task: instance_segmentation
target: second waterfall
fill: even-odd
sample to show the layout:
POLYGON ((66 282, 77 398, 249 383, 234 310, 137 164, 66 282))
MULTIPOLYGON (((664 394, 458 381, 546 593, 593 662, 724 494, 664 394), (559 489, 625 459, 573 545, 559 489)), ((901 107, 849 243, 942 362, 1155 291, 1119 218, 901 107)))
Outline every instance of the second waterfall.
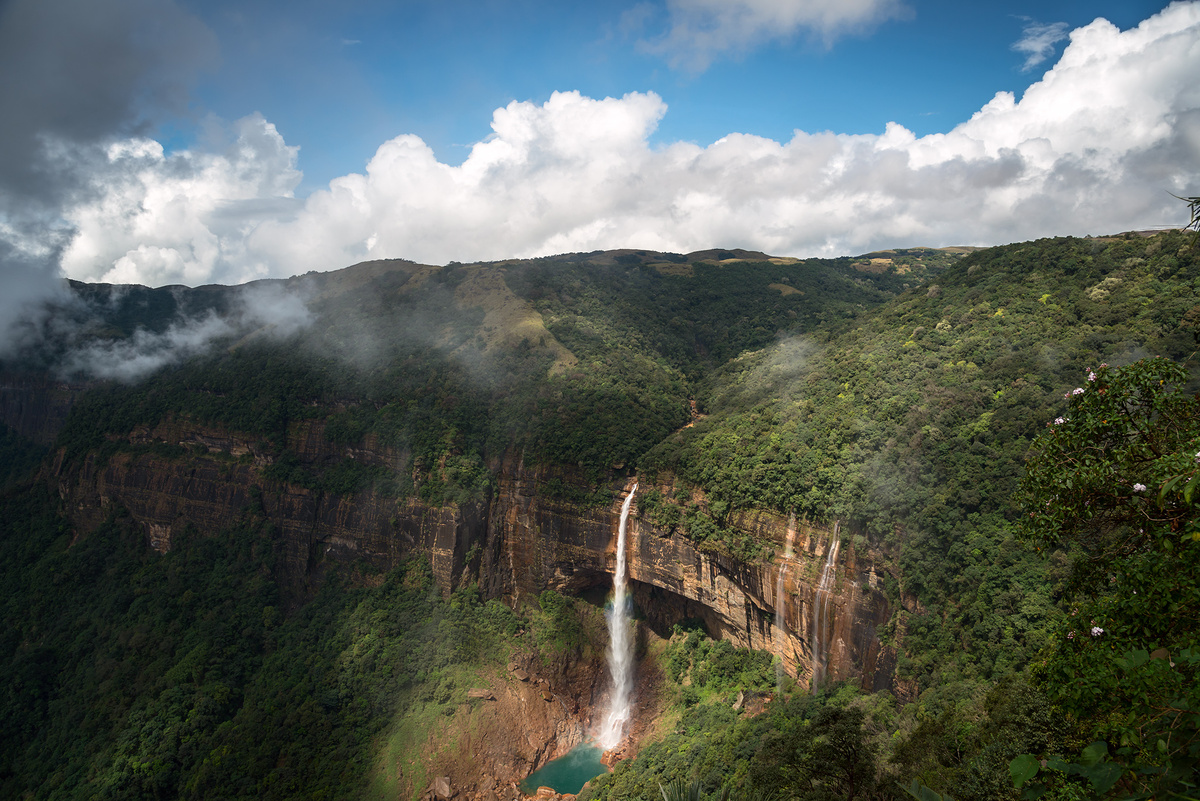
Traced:
POLYGON ((835 521, 833 533, 828 547, 826 560, 813 601, 813 618, 811 630, 812 684, 812 692, 816 693, 824 677, 830 644, 823 636, 823 631, 826 627, 829 614, 828 606, 836 575, 838 553, 840 549, 839 521, 835 521))
POLYGON ((617 558, 614 576, 614 590, 612 606, 607 615, 608 628, 610 637, 608 660, 613 682, 613 688, 609 712, 598 737, 601 747, 608 751, 615 748, 623 737, 625 726, 632 716, 633 648, 630 602, 628 596, 626 576, 626 539, 627 521, 637 484, 634 484, 622 506, 618 532, 617 558))

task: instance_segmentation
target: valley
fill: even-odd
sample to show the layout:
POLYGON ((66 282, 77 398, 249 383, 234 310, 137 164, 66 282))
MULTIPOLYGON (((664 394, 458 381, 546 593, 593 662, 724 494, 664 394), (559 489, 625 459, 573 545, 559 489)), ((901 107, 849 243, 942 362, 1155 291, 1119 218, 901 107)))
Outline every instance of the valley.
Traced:
MULTIPOLYGON (((1017 798, 1008 765, 1023 753, 1070 759, 1094 739, 1133 749, 1119 758, 1129 793, 1147 764, 1182 783, 1198 741, 1186 702, 1153 759, 1060 692, 1071 616, 1082 607, 1112 617, 1103 625, 1113 658, 1164 647, 1174 658, 1163 688, 1194 677, 1195 631, 1164 624, 1199 610, 1192 566, 1197 558, 1190 488, 1200 421, 1191 403, 1200 330, 1200 264, 1185 232, 1051 240, 984 249, 899 250, 841 259, 778 259, 744 250, 672 254, 630 250, 444 267, 380 261, 271 283, 308 310, 300 328, 236 327, 198 354, 155 350, 158 368, 117 380, 90 373, 73 353, 132 363, 133 347, 239 305, 238 288, 156 289, 76 285, 75 323, 1 368, 0 413, 4 428, 5 713, 17 733, 3 739, 0 786, 8 797, 443 797, 509 801, 523 777, 596 734, 610 693, 603 608, 616 568, 622 505, 636 484, 627 527, 628 582, 636 614, 634 716, 610 759, 617 768, 585 788, 580 799, 654 798, 671 781, 808 797, 894 798, 911 783, 954 798, 1017 798), (1152 355, 1180 366, 1155 380, 1178 387, 1177 432, 1160 451, 1162 504, 1180 503, 1167 542, 1127 548, 1110 570, 1114 587, 1145 570, 1175 582, 1169 606, 1138 607, 1144 628, 1126 627, 1117 592, 1079 583, 1073 567, 1086 543, 1030 539, 1026 457, 1055 420, 1075 417, 1072 386, 1117 387, 1152 355), (824 752, 835 741, 854 745, 845 759, 824 752)), ((1059 794, 1092 779, 1065 771, 1048 785, 1059 794)), ((1127 532, 1115 505, 1102 531, 1127 532)))

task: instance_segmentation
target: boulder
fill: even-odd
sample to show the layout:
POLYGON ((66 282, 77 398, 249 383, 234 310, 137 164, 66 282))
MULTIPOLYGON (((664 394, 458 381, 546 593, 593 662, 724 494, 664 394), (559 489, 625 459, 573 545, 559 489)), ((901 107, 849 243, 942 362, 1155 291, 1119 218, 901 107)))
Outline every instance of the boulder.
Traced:
POLYGON ((434 779, 430 789, 435 798, 447 801, 453 797, 449 777, 443 776, 434 779))

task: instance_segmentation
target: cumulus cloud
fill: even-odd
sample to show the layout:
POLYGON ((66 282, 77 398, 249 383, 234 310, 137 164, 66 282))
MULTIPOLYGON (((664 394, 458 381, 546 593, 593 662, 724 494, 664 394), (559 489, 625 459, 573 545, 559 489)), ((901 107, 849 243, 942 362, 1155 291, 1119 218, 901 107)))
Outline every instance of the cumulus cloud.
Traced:
POLYGON ((1049 235, 1099 233, 1183 222, 1186 209, 1168 194, 1194 195, 1200 169, 1200 3, 1177 3, 1126 32, 1101 19, 1073 31, 1061 57, 1020 99, 1004 91, 949 133, 919 137, 894 122, 877 135, 796 132, 788 142, 734 133, 706 146, 683 142, 653 147, 648 140, 668 108, 653 92, 594 100, 572 91, 556 93, 544 103, 514 102, 494 112, 491 133, 459 166, 442 163, 419 137, 404 134, 382 144, 362 174, 342 176, 301 202, 289 197, 296 180, 295 153, 261 117, 241 121, 230 147, 214 153, 164 158, 144 139, 109 152, 112 188, 99 199, 80 204, 67 216, 79 230, 63 257, 72 274, 123 280, 199 282, 332 269, 369 258, 400 257, 429 262, 485 260, 621 247, 683 251, 714 247, 744 247, 785 255, 840 255, 888 246, 998 243, 1049 235))
POLYGON ((98 192, 97 200, 68 209, 63 215, 76 233, 62 256, 62 266, 74 279, 112 283, 141 283, 155 286, 212 282, 239 283, 269 275, 272 266, 246 251, 246 240, 260 222, 285 220, 299 206, 291 194, 302 177, 295 165, 298 148, 287 146, 274 126, 256 114, 235 122, 228 131, 215 122, 210 137, 225 143, 207 151, 182 151, 167 157, 158 143, 147 139, 131 139, 109 145, 104 162, 96 165, 90 179, 98 192))
POLYGON ((63 209, 101 198, 93 179, 110 142, 144 134, 161 114, 186 111, 188 88, 197 72, 216 62, 216 40, 204 25, 169 0, 10 0, 0 5, 0 113, 0 279, 5 289, 0 305, 0 357, 7 354, 40 324, 39 313, 47 302, 61 302, 65 289, 58 261, 73 232, 61 215, 63 209))
POLYGON ((670 27, 664 35, 646 42, 648 49, 667 56, 673 65, 702 71, 715 57, 756 47, 769 42, 789 39, 804 31, 816 36, 828 45, 846 34, 864 31, 888 20, 906 16, 910 11, 898 0, 666 0, 670 27))
POLYGON ((1068 25, 1063 22, 1045 24, 1036 22, 1028 18, 1024 18, 1025 24, 1021 38, 1012 45, 1012 49, 1027 56, 1022 68, 1023 71, 1028 71, 1047 60, 1054 52, 1056 44, 1068 36, 1068 25))

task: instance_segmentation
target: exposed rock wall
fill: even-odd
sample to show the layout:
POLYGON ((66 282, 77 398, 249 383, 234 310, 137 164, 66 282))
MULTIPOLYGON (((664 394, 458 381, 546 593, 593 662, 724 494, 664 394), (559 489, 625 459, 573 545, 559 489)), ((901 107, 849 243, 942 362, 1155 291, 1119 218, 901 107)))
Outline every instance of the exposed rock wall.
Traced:
MULTIPOLYGON (((61 452, 50 470, 73 521, 83 533, 102 523, 115 502, 128 511, 145 529, 151 546, 163 553, 170 549, 173 537, 188 527, 204 533, 231 526, 252 512, 265 516, 273 525, 280 583, 286 595, 295 603, 315 589, 328 565, 337 561, 365 560, 384 570, 416 550, 428 553, 438 585, 448 589, 459 582, 470 543, 479 538, 483 518, 478 509, 434 506, 368 491, 351 496, 330 495, 314 490, 262 478, 261 470, 270 463, 266 444, 214 429, 168 423, 151 430, 136 430, 129 439, 135 450, 116 453, 103 462, 91 454, 79 464, 66 465, 61 452), (190 452, 183 458, 154 451, 154 444, 182 446, 190 452)), ((291 445, 310 463, 353 457, 373 465, 399 456, 368 441, 358 448, 340 448, 326 441, 319 425, 310 421, 294 427, 291 445)))
POLYGON ((25 374, 0 372, 0 421, 21 435, 42 445, 51 445, 64 424, 73 402, 82 386, 54 380, 44 374, 25 374))
MULTIPOLYGON (((218 430, 169 423, 131 435, 132 450, 118 452, 102 463, 94 456, 69 466, 60 457, 51 472, 69 512, 82 533, 98 525, 117 503, 143 525, 150 545, 163 552, 186 526, 205 533, 231 525, 253 511, 273 523, 281 586, 295 603, 311 593, 330 564, 361 559, 385 569, 414 552, 429 553, 438 585, 448 592, 464 581, 478 579, 485 594, 517 603, 548 588, 571 593, 612 584, 620 503, 627 488, 621 488, 609 507, 583 506, 549 496, 546 485, 571 478, 544 468, 527 468, 515 454, 497 465, 497 485, 490 501, 480 508, 430 505, 375 492, 340 497, 262 478, 271 450, 263 443, 218 430), (166 453, 155 444, 184 447, 166 453)), ((890 650, 881 647, 877 633, 891 615, 880 581, 885 562, 873 551, 842 547, 823 615, 814 615, 819 575, 833 536, 826 528, 801 523, 796 532, 793 556, 783 558, 787 521, 775 514, 759 512, 738 515, 731 524, 776 547, 776 554, 748 562, 699 548, 679 531, 658 529, 645 518, 630 518, 629 568, 635 599, 649 623, 663 629, 686 617, 701 617, 713 633, 739 644, 777 653, 789 673, 805 679, 812 674, 813 626, 820 626, 828 652, 825 675, 833 680, 859 675, 867 687, 890 686, 895 662, 890 650)), ((370 439, 353 449, 328 442, 319 421, 294 425, 289 444, 307 464, 329 463, 349 457, 370 464, 404 465, 408 457, 370 439)))
MULTIPOLYGON (((658 529, 643 518, 631 517, 628 563, 637 605, 651 622, 663 628, 690 616, 703 619, 710 631, 741 646, 768 650, 780 657, 789 674, 807 679, 812 673, 813 625, 823 626, 827 678, 836 680, 858 675, 869 688, 890 687, 894 670, 894 652, 881 646, 877 631, 887 623, 892 612, 880 580, 885 565, 879 554, 844 547, 836 564, 835 584, 821 615, 814 615, 819 574, 832 539, 831 531, 802 523, 791 559, 783 558, 787 519, 768 512, 739 514, 731 524, 777 546, 775 557, 747 564, 722 553, 704 552, 679 532, 658 529), (782 607, 781 626, 776 623, 776 610, 782 607)), ((546 497, 538 488, 553 476, 538 470, 526 470, 520 463, 506 462, 500 472, 500 483, 490 511, 484 572, 490 594, 504 594, 512 600, 549 588, 570 592, 612 581, 620 503, 632 480, 607 509, 580 508, 546 497)))

